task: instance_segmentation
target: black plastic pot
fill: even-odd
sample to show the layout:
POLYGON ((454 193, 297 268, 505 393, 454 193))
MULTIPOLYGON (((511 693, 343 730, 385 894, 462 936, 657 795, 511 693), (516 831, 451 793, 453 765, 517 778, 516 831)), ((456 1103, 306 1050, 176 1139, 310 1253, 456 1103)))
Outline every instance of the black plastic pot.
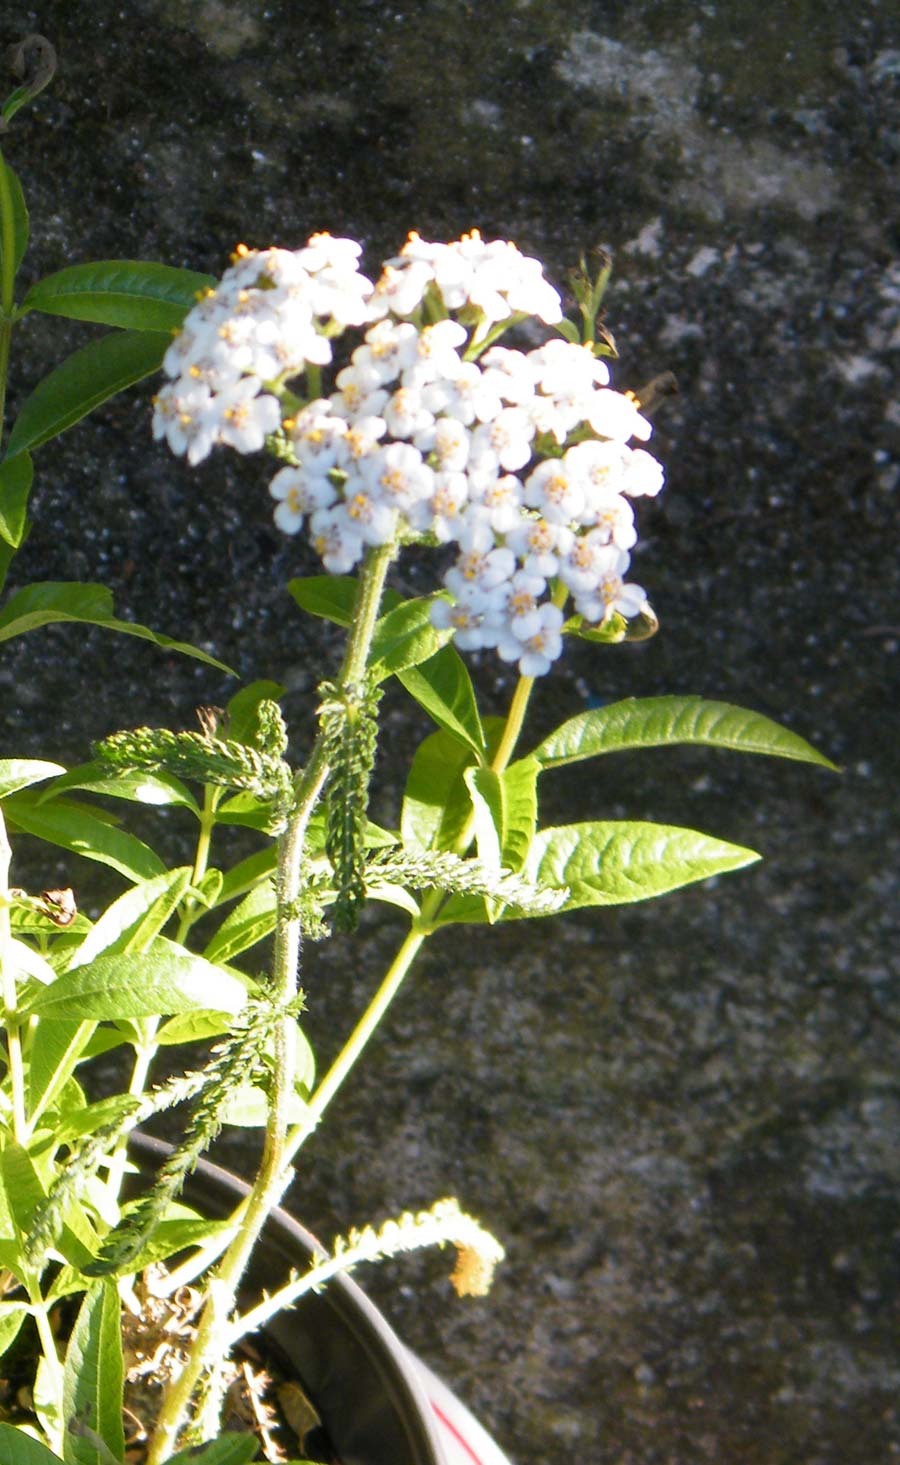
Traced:
MULTIPOLYGON (((290 1365, 318 1411, 342 1465, 448 1465, 434 1412, 410 1354, 360 1288, 347 1277, 337 1276, 318 1294, 308 1294, 296 1307, 274 1320, 265 1330, 290 1365)), ((279 1207, 269 1218, 246 1281, 249 1296, 282 1284, 291 1268, 305 1272, 312 1255, 324 1253, 315 1238, 279 1207)), ((248 1190, 244 1182, 221 1168, 202 1160, 186 1185, 182 1199, 199 1213, 218 1219, 229 1215, 248 1190)), ((163 1141, 136 1132, 129 1142, 129 1156, 142 1174, 151 1178, 172 1148, 163 1141)))

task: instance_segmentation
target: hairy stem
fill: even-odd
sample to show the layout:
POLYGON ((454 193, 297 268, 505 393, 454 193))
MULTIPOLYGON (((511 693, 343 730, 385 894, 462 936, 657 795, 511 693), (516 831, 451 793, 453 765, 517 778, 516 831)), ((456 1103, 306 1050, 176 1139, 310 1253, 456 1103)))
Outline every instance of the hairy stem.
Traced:
MULTIPOLYGON (((338 1055, 310 1098, 306 1116, 287 1136, 287 1154, 292 1158, 317 1126, 323 1114, 376 1031, 420 950, 434 929, 434 922, 446 898, 441 891, 433 891, 422 900, 420 914, 402 943, 375 994, 338 1055)), ((519 677, 501 739, 490 766, 498 774, 506 768, 514 752, 523 724, 534 682, 533 678, 519 677)), ((472 844, 474 829, 474 812, 469 818, 453 847, 453 853, 463 856, 472 844)))

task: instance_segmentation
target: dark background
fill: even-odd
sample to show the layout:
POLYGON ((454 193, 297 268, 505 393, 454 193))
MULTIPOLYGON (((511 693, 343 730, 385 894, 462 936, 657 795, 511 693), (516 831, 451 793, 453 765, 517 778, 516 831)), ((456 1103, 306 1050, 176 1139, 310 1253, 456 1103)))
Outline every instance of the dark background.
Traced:
MULTIPOLYGON (((900 1162, 896 1038, 896 533, 900 268, 896 252, 900 37, 880 3, 591 3, 587 0, 309 4, 93 2, 4 8, 1 42, 38 29, 58 47, 58 78, 4 139, 31 206, 33 239, 22 281, 87 258, 142 257, 219 272, 234 244, 297 246, 318 228, 362 239, 370 271, 414 229, 439 240, 476 226, 540 256, 559 285, 582 251, 604 243, 616 258, 607 320, 621 347, 615 382, 623 390, 671 368, 681 392, 658 413, 654 449, 669 469, 664 497, 643 505, 636 571, 663 622, 658 638, 640 647, 573 648, 536 692, 530 742, 592 698, 691 691, 744 704, 784 720, 844 766, 844 774, 690 749, 625 756, 546 777, 543 820, 628 816, 696 826, 761 851, 763 864, 653 904, 436 939, 305 1159, 291 1206, 324 1235, 453 1193, 503 1238, 510 1256, 487 1301, 455 1301, 440 1257, 401 1262, 365 1281, 405 1337, 474 1407, 519 1465, 672 1465, 694 1459, 777 1465, 873 1465, 900 1457, 896 1292, 900 1162)), ((308 551, 273 530, 263 463, 219 454, 192 472, 149 439, 149 385, 112 403, 38 455, 32 536, 10 579, 96 578, 114 589, 118 612, 208 647, 243 675, 282 680, 300 760, 317 680, 336 664, 336 636, 301 620, 282 586, 316 567, 308 551)), ((196 703, 224 701, 234 687, 210 670, 125 638, 56 628, 9 643, 0 664, 3 754, 84 761, 91 738, 143 722, 190 727, 196 703)), ((312 949, 304 973, 311 1035, 324 1065, 366 999, 400 932, 383 913, 353 942, 312 949)), ((90 329, 31 317, 14 339, 11 406, 90 329)), ((428 725, 395 694, 386 704, 378 815, 396 817, 405 762, 428 725)), ((76 885, 86 910, 104 894, 96 873, 58 861, 34 879, 76 885)), ((487 659, 474 670, 490 711, 505 708, 510 680, 487 659)), ((433 586, 428 558, 402 562, 396 584, 409 593, 433 586)), ((247 1136, 229 1130, 220 1151, 227 1164, 248 1168, 247 1136)), ((175 817, 154 826, 156 843, 185 857, 175 817)), ((36 847, 20 840, 16 869, 32 869, 36 847)))

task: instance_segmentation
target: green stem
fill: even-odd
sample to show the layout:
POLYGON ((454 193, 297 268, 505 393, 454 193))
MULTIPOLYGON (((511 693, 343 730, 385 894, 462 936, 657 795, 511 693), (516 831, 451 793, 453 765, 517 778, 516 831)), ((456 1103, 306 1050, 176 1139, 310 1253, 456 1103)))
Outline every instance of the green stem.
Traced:
MULTIPOLYGON (((201 1379, 217 1363, 241 1279, 268 1214, 281 1198, 289 1177, 286 1142, 289 1108, 295 1087, 294 1054, 294 1017, 287 1014, 277 1027, 264 1148, 257 1177, 244 1206, 240 1226, 208 1288, 207 1297, 185 1366, 165 1394, 146 1456, 146 1465, 160 1465, 173 1451, 201 1379)), ((295 805, 286 830, 279 841, 276 883, 277 903, 272 984, 273 999, 286 1006, 296 994, 301 940, 301 920, 296 906, 302 883, 302 862, 308 823, 330 771, 322 733, 318 734, 309 761, 295 782, 295 805)), ((385 578, 395 551, 392 545, 369 550, 361 569, 353 618, 338 682, 341 687, 360 681, 365 673, 381 601, 385 578)))
MULTIPOLYGON (((305 1118, 287 1135, 287 1157, 292 1158, 317 1126, 325 1110, 352 1069, 381 1022, 420 950, 433 931, 435 920, 446 898, 443 892, 433 891, 423 899, 420 914, 404 940, 375 994, 338 1055, 310 1098, 305 1118)), ((490 765, 494 772, 500 773, 508 766, 521 732, 534 682, 533 678, 520 677, 513 696, 503 733, 490 765)), ((474 833, 474 813, 471 813, 453 847, 453 852, 461 856, 470 848, 474 833)))
POLYGON ((41 1294, 39 1285, 34 1278, 28 1278, 26 1283, 47 1374, 49 1389, 56 1406, 57 1430, 48 1431, 50 1446, 62 1454, 63 1420, 63 1370, 58 1356, 55 1335, 50 1321, 48 1306, 41 1294))
POLYGON ((17 1007, 16 972, 12 949, 12 933, 10 915, 9 873, 12 853, 3 816, 0 811, 0 989, 2 993, 12 1104, 14 1138, 19 1145, 27 1142, 27 1125, 24 1072, 17 1007))

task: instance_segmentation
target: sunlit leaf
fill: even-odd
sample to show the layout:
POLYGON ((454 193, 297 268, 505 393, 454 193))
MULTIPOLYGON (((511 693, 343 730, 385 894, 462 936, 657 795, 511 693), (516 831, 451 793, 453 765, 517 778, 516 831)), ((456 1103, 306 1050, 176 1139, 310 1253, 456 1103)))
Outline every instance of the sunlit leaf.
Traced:
POLYGON ((659 896, 699 880, 747 866, 761 858, 754 852, 693 830, 645 822, 611 821, 580 823, 541 830, 534 839, 523 874, 537 884, 569 888, 570 895, 562 909, 631 903, 659 896))
POLYGON ((835 765, 815 750, 806 740, 763 715, 725 703, 689 696, 667 696, 643 699, 628 699, 582 713, 561 725, 534 750, 534 755, 544 767, 559 766, 601 754, 628 749, 685 744, 698 744, 749 753, 764 754, 812 763, 835 770, 835 765))
POLYGON ((216 281, 210 276, 193 271, 150 262, 123 260, 109 260, 69 266, 46 277, 31 286, 22 303, 21 311, 36 310, 50 314, 145 332, 169 332, 180 327, 188 310, 196 304, 198 293, 215 285, 216 281))

